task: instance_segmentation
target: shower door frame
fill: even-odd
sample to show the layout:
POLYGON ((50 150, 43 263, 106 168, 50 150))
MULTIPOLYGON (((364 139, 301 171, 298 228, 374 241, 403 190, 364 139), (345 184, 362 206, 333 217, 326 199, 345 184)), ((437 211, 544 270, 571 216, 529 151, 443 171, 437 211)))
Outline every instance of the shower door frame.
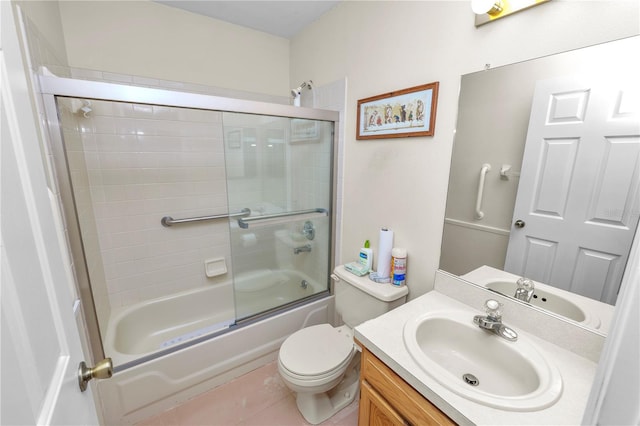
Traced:
MULTIPOLYGON (((55 179, 50 179, 55 183, 68 234, 68 247, 74 267, 76 280, 75 284, 82 311, 82 319, 85 325, 93 364, 108 355, 104 353, 104 348, 89 277, 71 183, 67 170, 66 158, 56 103, 56 96, 116 102, 121 102, 224 112, 232 112, 288 118, 328 121, 333 123, 331 150, 332 154, 330 192, 330 216, 331 242, 329 246, 329 269, 327 273, 327 292, 331 292, 331 272, 335 266, 336 198, 335 184, 337 180, 337 157, 339 112, 223 97, 210 95, 97 81, 83 80, 45 75, 38 76, 47 125, 49 146, 45 146, 46 154, 54 168, 55 179), (67 200, 71 200, 71 206, 67 200)), ((242 325, 251 323, 254 321, 243 321, 242 325)))

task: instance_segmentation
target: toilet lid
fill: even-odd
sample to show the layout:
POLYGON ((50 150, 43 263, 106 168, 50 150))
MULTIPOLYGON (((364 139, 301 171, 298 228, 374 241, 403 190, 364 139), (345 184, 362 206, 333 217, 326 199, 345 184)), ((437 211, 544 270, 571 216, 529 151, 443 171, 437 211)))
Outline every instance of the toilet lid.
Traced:
POLYGON ((321 324, 302 329, 293 334, 282 344, 279 354, 281 363, 291 372, 303 376, 315 376, 324 374, 335 369, 349 359, 354 347, 353 340, 340 333, 329 324, 321 324))

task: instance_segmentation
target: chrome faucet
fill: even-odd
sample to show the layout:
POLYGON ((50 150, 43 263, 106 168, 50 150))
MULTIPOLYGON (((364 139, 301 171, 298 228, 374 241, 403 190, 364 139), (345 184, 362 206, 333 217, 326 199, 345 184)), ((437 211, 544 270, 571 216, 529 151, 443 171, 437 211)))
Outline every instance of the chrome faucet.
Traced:
POLYGON ((312 250, 312 248, 310 244, 306 244, 306 245, 298 247, 295 247, 293 250, 295 255, 296 255, 302 252, 311 252, 312 250))
POLYGON ((481 328, 491 332, 509 341, 516 341, 518 337, 517 333, 509 327, 505 326, 502 322, 502 314, 501 310, 502 304, 495 300, 490 299, 485 302, 485 310, 487 314, 486 316, 478 315, 474 316, 473 322, 481 328))
POLYGON ((523 277, 517 280, 517 288, 514 296, 515 298, 526 302, 530 302, 535 290, 534 282, 530 279, 523 277))

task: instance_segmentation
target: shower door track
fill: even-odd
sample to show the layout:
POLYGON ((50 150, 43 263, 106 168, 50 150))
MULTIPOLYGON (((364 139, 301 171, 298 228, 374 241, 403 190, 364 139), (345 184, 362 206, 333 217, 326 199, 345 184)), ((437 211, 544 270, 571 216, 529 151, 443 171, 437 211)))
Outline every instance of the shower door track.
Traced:
MULTIPOLYGON (((335 207, 336 197, 333 185, 337 178, 336 174, 338 134, 335 130, 339 121, 339 112, 263 102, 228 98, 217 96, 124 84, 59 77, 49 74, 41 74, 37 76, 39 82, 45 113, 49 128, 50 145, 48 149, 52 155, 56 170, 67 170, 60 126, 57 118, 56 97, 71 97, 95 100, 132 103, 216 111, 241 113, 334 122, 334 128, 332 135, 331 202, 335 207)), ((61 207, 64 211, 68 229, 69 241, 81 248, 82 253, 76 253, 70 250, 76 270, 76 276, 79 296, 89 337, 93 363, 105 357, 101 333, 98 323, 93 295, 90 289, 90 283, 84 251, 84 245, 80 237, 79 222, 74 208, 67 212, 63 202, 61 207)), ((75 205, 75 200, 71 191, 70 179, 67 173, 57 173, 57 185, 61 200, 68 199, 75 205)), ((287 309, 293 306, 289 304, 282 307, 239 320, 230 329, 244 326, 287 309)), ((329 276, 334 266, 334 240, 329 249, 329 276)), ((330 289, 298 302, 303 303, 330 295, 330 289)), ((335 235, 335 208, 329 214, 331 235, 335 235)), ((220 334, 215 332, 210 338, 220 334)))

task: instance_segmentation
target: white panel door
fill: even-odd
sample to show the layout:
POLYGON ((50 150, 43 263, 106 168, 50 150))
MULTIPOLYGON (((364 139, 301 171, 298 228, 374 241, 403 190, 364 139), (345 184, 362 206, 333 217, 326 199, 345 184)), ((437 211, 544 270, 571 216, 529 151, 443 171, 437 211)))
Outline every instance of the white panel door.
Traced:
POLYGON ((640 179, 640 96, 637 83, 621 81, 582 81, 573 77, 538 81, 533 100, 521 174, 505 266, 505 270, 608 303, 615 303, 622 276, 638 219, 640 179))
POLYGON ((57 212, 52 208, 50 192, 47 187, 31 103, 21 59, 10 1, 1 1, 0 14, 2 33, 0 54, 1 128, 0 226, 1 294, 1 398, 0 425, 89 425, 98 423, 96 409, 91 391, 82 393, 79 388, 77 374, 78 364, 84 359, 79 332, 73 312, 74 298, 68 260, 61 249, 61 236, 56 227, 57 212))

